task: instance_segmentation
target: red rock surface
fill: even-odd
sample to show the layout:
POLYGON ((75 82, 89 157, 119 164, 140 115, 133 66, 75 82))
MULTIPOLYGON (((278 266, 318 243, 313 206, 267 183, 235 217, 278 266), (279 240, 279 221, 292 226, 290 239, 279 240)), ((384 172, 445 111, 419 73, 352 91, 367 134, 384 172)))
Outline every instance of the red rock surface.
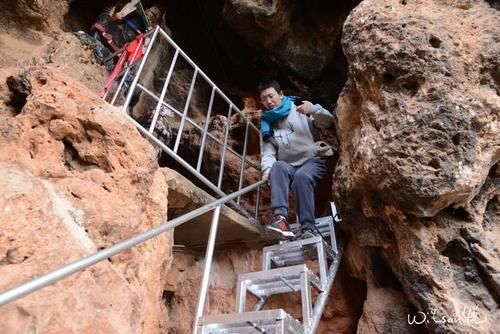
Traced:
POLYGON ((63 31, 65 16, 67 14, 69 1, 43 1, 5 0, 0 3, 0 67, 15 67, 22 69, 31 66, 36 66, 50 64, 88 87, 93 91, 99 91, 107 76, 106 72, 103 67, 98 66, 89 48, 83 47, 76 37, 72 33, 63 31))
MULTIPOLYGON (((0 199, 0 290, 11 288, 24 281, 81 258, 162 223, 166 220, 167 196, 166 177, 158 166, 154 149, 118 111, 106 105, 94 94, 64 75, 48 67, 25 73, 23 82, 30 86, 26 102, 18 114, 4 110, 0 133, 0 199)), ((162 235, 146 243, 8 305, 0 310, 0 333, 26 333, 33 331, 44 333, 163 333, 167 328, 167 315, 162 299, 165 272, 171 258, 171 236, 162 235)))
POLYGON ((408 1, 364 0, 351 14, 344 25, 343 46, 349 65, 349 79, 338 101, 337 116, 341 154, 334 178, 336 195, 353 243, 358 243, 368 255, 365 260, 351 259, 359 253, 346 254, 347 262, 364 261, 365 272, 359 277, 368 283, 367 298, 358 328, 360 332, 388 332, 398 327, 403 332, 415 330, 415 326, 409 326, 406 314, 419 311, 428 314, 427 330, 437 333, 495 333, 499 317, 499 253, 498 246, 500 213, 498 207, 500 142, 498 117, 500 109, 498 70, 498 38, 500 23, 498 11, 485 1, 408 1), (402 306, 396 312, 385 306, 390 299, 402 306), (467 315, 475 313, 477 318, 467 320, 467 315), (461 320, 443 321, 442 316, 461 320))

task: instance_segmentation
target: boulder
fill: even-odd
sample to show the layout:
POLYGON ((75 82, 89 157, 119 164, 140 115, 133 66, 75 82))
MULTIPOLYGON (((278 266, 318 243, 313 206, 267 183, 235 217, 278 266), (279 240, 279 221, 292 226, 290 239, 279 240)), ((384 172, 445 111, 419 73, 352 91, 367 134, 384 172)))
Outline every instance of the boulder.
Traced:
MULTIPOLYGON (((430 0, 410 1, 366 0, 353 10, 344 25, 343 48, 349 64, 349 79, 338 101, 337 113, 340 157, 334 178, 334 191, 349 232, 360 246, 379 249, 414 309, 414 314, 425 315, 429 321, 423 324, 433 333, 494 333, 500 315, 497 306, 499 301, 498 258, 500 254, 497 247, 499 212, 498 208, 500 143, 498 114, 500 109, 498 70, 498 39, 500 20, 497 10, 487 1, 464 1, 447 2, 430 0)), ((364 314, 358 328, 381 328, 373 317, 368 321, 364 314)), ((392 321, 401 325, 409 320, 403 315, 392 321)), ((369 305, 372 292, 369 284, 367 295, 369 305)))
MULTIPOLYGON (((10 77, 10 87, 24 92, 15 112, 7 113, 2 109, 3 122, 0 126, 0 212, 0 290, 4 291, 47 272, 84 257, 167 221, 167 178, 163 170, 158 167, 155 150, 136 130, 119 111, 107 105, 94 94, 68 77, 51 68, 40 68, 25 73, 20 77, 10 77)), ((171 259, 171 234, 164 234, 154 239, 11 303, 0 310, 0 333, 56 332, 73 333, 162 333, 167 329, 168 316, 162 300, 165 273, 171 259)), ((20 95, 20 91, 12 91, 12 96, 20 95)))
MULTIPOLYGON (((273 60, 274 66, 283 69, 306 82, 317 80, 333 61, 340 47, 339 43, 342 29, 342 23, 350 10, 351 4, 327 4, 316 0, 304 2, 296 2, 285 0, 262 1, 242 0, 234 0, 225 2, 222 16, 235 32, 245 39, 258 52, 268 55, 267 60, 273 60)), ((328 84, 322 82, 311 85, 316 87, 328 84)), ((301 83, 297 83, 298 88, 301 83)))
POLYGON ((346 183, 354 185, 363 177, 363 187, 369 185, 375 195, 409 213, 422 217, 430 217, 449 205, 459 206, 468 203, 479 191, 493 165, 498 161, 500 153, 498 125, 499 96, 494 85, 481 83, 484 68, 498 67, 498 59, 484 62, 495 50, 495 28, 499 22, 498 14, 485 1, 469 6, 467 17, 464 8, 443 6, 438 2, 424 1, 420 4, 394 4, 390 1, 367 1, 356 8, 344 25, 343 47, 350 64, 350 78, 339 100, 338 116, 341 140, 344 154, 338 174, 347 177, 346 183), (420 15, 415 13, 415 6, 421 7, 425 2, 426 8, 420 15))

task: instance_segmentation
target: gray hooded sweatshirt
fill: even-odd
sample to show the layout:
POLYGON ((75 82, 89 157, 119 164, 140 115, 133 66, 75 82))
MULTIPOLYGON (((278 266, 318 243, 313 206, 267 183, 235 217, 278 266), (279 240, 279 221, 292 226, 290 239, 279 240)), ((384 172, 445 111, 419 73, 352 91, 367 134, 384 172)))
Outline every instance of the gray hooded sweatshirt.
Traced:
POLYGON ((333 115, 319 104, 313 105, 313 110, 309 116, 302 114, 297 111, 296 106, 292 104, 292 107, 287 117, 273 125, 274 134, 269 142, 264 142, 261 137, 260 143, 261 147, 261 168, 263 173, 267 173, 271 168, 275 161, 280 160, 288 163, 294 166, 300 166, 310 159, 318 156, 317 146, 315 144, 315 140, 317 129, 326 128, 330 127, 333 123, 333 115))

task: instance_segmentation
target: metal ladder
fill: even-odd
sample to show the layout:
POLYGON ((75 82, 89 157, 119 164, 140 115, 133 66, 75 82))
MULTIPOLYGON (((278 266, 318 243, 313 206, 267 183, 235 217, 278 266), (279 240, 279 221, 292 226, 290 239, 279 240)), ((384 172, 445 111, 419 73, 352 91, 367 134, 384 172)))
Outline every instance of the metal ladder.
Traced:
POLYGON ((262 271, 248 273, 239 275, 238 280, 235 313, 217 315, 203 316, 198 320, 197 334, 241 334, 270 333, 281 334, 287 333, 302 334, 310 334, 315 333, 321 317, 341 259, 342 249, 338 247, 335 232, 335 224, 341 221, 336 210, 335 203, 330 202, 331 215, 316 219, 316 226, 322 235, 307 239, 292 241, 282 241, 278 244, 263 248, 262 271), (302 311, 302 322, 294 318, 283 309, 261 310, 271 295, 286 293, 293 293, 301 291, 302 311), (257 300, 251 311, 247 311, 247 294, 253 295, 257 300), (307 267, 306 261, 317 260, 319 269, 317 274, 307 267), (312 298, 312 288, 318 291, 317 298, 312 298))

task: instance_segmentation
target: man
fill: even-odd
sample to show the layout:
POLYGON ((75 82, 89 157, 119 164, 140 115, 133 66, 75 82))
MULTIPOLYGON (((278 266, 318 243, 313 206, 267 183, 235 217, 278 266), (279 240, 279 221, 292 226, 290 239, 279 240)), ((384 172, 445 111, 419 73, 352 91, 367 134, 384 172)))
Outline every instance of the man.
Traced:
POLYGON ((271 203, 273 210, 272 222, 265 228, 288 238, 295 238, 294 233, 290 230, 288 222, 288 198, 290 187, 294 198, 298 220, 301 226, 301 238, 308 238, 316 235, 314 211, 314 188, 317 182, 321 180, 326 173, 326 163, 321 157, 325 152, 329 155, 333 154, 331 148, 319 145, 314 139, 317 129, 330 127, 333 123, 333 115, 318 104, 313 105, 310 101, 301 101, 297 98, 285 96, 276 80, 259 83, 258 89, 261 102, 264 107, 261 123, 261 166, 264 179, 268 179, 271 187, 271 203), (296 107, 294 101, 299 105, 296 107))

